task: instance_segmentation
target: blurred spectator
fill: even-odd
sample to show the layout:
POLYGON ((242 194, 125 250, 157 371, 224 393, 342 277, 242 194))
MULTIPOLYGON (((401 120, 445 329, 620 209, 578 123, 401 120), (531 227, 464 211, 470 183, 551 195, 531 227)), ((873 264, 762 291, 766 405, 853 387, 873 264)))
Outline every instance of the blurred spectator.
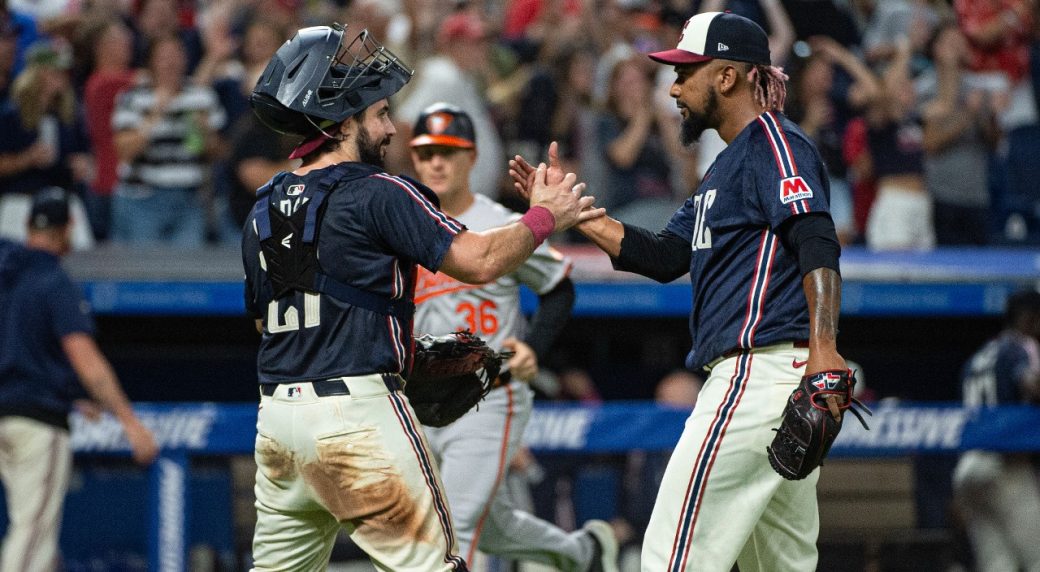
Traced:
MULTIPOLYGON (((962 455, 954 472, 955 492, 965 515, 977 570, 984 572, 1023 570, 1040 570, 1040 485, 1035 467, 1027 454, 1003 454, 994 451, 970 450, 962 455)), ((1016 293, 1008 299, 1003 331, 977 351, 965 365, 962 376, 964 405, 968 407, 979 408, 1040 402, 1040 293, 1030 290, 1016 293)))
POLYGON ((882 78, 884 97, 875 98, 868 110, 868 142, 873 174, 877 181, 877 196, 871 208, 866 227, 866 244, 872 250, 928 250, 934 247, 935 241, 931 201, 924 185, 923 148, 923 135, 914 86, 910 77, 911 48, 908 39, 899 40, 897 52, 882 78))
POLYGON ((1016 84, 1026 76, 1029 66, 1029 45, 1032 35, 1032 8, 1029 0, 955 0, 954 4, 960 26, 968 42, 969 50, 969 69, 979 72, 1002 72, 1012 84, 1016 84))
POLYGON ((597 205, 613 210, 615 217, 624 220, 624 213, 617 209, 634 205, 635 201, 657 200, 672 205, 665 217, 680 206, 683 198, 677 198, 671 186, 671 164, 659 123, 670 122, 672 118, 663 118, 656 105, 647 105, 653 101, 653 70, 642 55, 618 62, 611 74, 610 87, 605 109, 597 123, 596 141, 608 167, 607 188, 597 194, 597 205))
POLYGON ((222 148, 217 131, 225 125, 225 114, 211 88, 186 83, 187 61, 183 46, 178 36, 167 36, 156 41, 149 56, 149 69, 145 80, 120 96, 112 119, 116 149, 121 161, 120 178, 113 201, 112 240, 130 243, 168 242, 181 246, 198 246, 202 244, 205 215, 201 194, 209 172, 207 159, 222 148))
POLYGON ((830 209, 839 239, 844 245, 854 242, 859 232, 853 216, 852 190, 843 155, 843 145, 847 117, 851 113, 862 109, 880 96, 880 87, 874 74, 851 52, 829 37, 818 36, 813 38, 804 46, 812 51, 807 58, 801 61, 793 81, 793 98, 788 108, 790 117, 799 124, 816 145, 826 165, 830 181, 830 209), (837 84, 835 76, 839 70, 851 77, 851 84, 837 84))
POLYGON ((864 117, 856 117, 849 120, 846 126, 842 144, 842 154, 847 170, 848 180, 852 188, 853 206, 853 217, 856 229, 860 236, 865 228, 873 202, 876 197, 876 180, 873 173, 873 167, 869 151, 867 122, 864 117))
POLYGON ((256 191, 280 171, 293 169, 294 163, 287 158, 298 142, 287 136, 276 133, 262 124, 256 116, 250 112, 240 118, 231 133, 230 154, 228 161, 228 172, 232 179, 229 200, 229 211, 236 227, 239 231, 256 203, 256 191))
POLYGON ((586 27, 598 53, 594 75, 593 92, 593 101, 600 106, 605 104, 609 93, 611 75, 619 62, 634 57, 637 53, 633 43, 635 29, 631 22, 638 14, 639 1, 631 2, 627 0, 603 0, 593 15, 589 13, 586 27))
POLYGON ((139 10, 134 21, 136 25, 134 67, 143 68, 150 65, 151 46, 157 41, 172 35, 180 38, 186 58, 186 74, 191 75, 200 61, 204 52, 200 32, 194 27, 182 27, 178 0, 141 0, 139 10))
MULTIPOLYGON (((232 15, 229 5, 212 5, 205 12, 201 28, 201 38, 203 45, 203 55, 194 72, 190 73, 192 82, 198 85, 211 87, 217 92, 228 119, 226 125, 232 125, 242 113, 249 111, 248 97, 266 63, 280 44, 288 38, 276 33, 271 50, 266 50, 267 38, 254 34, 254 49, 259 43, 264 59, 261 68, 251 83, 247 80, 242 59, 245 53, 244 38, 242 42, 232 32, 232 15)), ((244 34, 250 33, 248 25, 244 34)), ((253 68, 257 62, 251 62, 253 68)))
POLYGON ((930 4, 921 0, 852 0, 863 23, 862 47, 866 61, 871 65, 882 67, 897 55, 899 43, 905 39, 909 43, 912 70, 921 64, 920 58, 932 29, 939 22, 939 14, 930 4))
POLYGON ((68 418, 81 385, 96 403, 87 409, 97 411, 97 404, 112 413, 122 426, 136 462, 148 465, 159 452, 153 435, 135 415, 113 370, 95 342, 93 320, 81 293, 61 268, 59 259, 69 251, 70 241, 68 194, 59 188, 38 192, 22 224, 28 228, 26 247, 0 239, 0 294, 3 317, 0 321, 0 457, 0 473, 5 491, 9 525, 4 539, 0 569, 6 572, 34 572, 59 569, 58 540, 64 499, 71 472, 72 457, 68 418))
POLYGON ((10 85, 14 78, 18 55, 18 30, 12 19, 0 12, 0 101, 6 101, 9 97, 10 85))
POLYGON ((95 235, 100 240, 108 239, 111 225, 111 198, 116 184, 119 159, 116 151, 111 122, 118 95, 131 86, 137 73, 130 67, 132 56, 132 35, 130 29, 119 20, 106 18, 89 24, 84 34, 93 51, 93 69, 86 81, 83 98, 86 126, 95 158, 96 168, 87 203, 95 235))
POLYGON ((535 42, 541 42, 561 33, 561 27, 572 27, 580 24, 580 18, 583 11, 583 3, 578 0, 511 0, 506 7, 503 22, 503 38, 513 40, 525 37, 535 42))
POLYGON ((924 108, 923 144, 925 151, 926 187, 933 200, 936 240, 939 245, 973 244, 983 245, 989 242, 990 224, 989 207, 990 203, 988 175, 990 156, 999 136, 993 105, 992 93, 976 86, 961 72, 967 57, 965 40, 956 25, 950 24, 937 31, 932 50, 936 95, 924 108))
POLYGON ((1040 190, 1036 183, 1040 170, 1036 157, 1040 150, 1040 129, 1033 83, 1028 79, 1030 46, 1034 31, 1034 3, 1030 0, 956 0, 954 4, 961 28, 968 41, 970 55, 969 68, 978 74, 977 80, 993 93, 999 123, 1007 143, 1001 146, 1000 177, 994 183, 993 206, 997 224, 1004 229, 1004 240, 1013 243, 1040 241, 1040 190))
POLYGON ((15 62, 9 78, 21 72, 24 66, 26 50, 40 39, 35 20, 30 16, 9 7, 7 0, 0 0, 0 17, 4 34, 15 38, 15 62))
POLYGON ((19 12, 31 18, 36 24, 42 35, 47 36, 66 36, 73 31, 77 23, 81 8, 79 0, 6 0, 7 8, 19 12))
MULTIPOLYGON (((71 55, 60 42, 41 41, 33 45, 27 53, 27 66, 16 78, 12 87, 10 100, 0 110, 0 196, 0 235, 20 240, 25 239, 25 223, 33 195, 51 186, 69 190, 82 190, 93 177, 93 164, 83 126, 77 111, 75 97, 68 73, 71 65, 71 55)), ((82 201, 77 196, 73 200, 73 248, 86 249, 93 246, 94 240, 82 201)))
POLYGON ((434 102, 443 101, 456 105, 472 117, 480 150, 475 166, 470 175, 470 184, 474 191, 496 199, 506 174, 503 142, 493 121, 482 87, 483 79, 490 73, 489 62, 490 35, 483 21, 470 10, 449 15, 440 25, 437 36, 438 54, 422 62, 418 67, 412 87, 396 112, 398 134, 392 141, 398 146, 405 145, 411 138, 411 130, 421 111, 434 102))

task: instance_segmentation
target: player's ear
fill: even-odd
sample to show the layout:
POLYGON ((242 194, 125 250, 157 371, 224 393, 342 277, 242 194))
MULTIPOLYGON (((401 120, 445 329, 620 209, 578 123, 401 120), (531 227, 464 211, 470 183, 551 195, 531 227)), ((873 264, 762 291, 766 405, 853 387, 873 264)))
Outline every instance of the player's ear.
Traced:
POLYGON ((740 82, 741 72, 739 68, 743 67, 738 62, 726 62, 718 71, 716 77, 717 90, 724 95, 729 95, 740 82))

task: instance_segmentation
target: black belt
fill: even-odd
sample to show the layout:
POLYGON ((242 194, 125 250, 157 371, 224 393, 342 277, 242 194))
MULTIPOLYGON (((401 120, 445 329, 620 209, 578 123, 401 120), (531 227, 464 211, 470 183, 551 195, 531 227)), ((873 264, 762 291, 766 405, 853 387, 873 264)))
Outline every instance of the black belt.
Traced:
MULTIPOLYGON (((260 384, 260 391, 262 395, 270 397, 274 394, 275 390, 278 385, 290 385, 306 383, 310 383, 315 393, 319 397, 333 396, 340 395, 350 395, 349 386, 341 379, 330 379, 310 382, 286 382, 282 384, 276 383, 270 383, 260 384)), ((402 389, 395 374, 382 374, 383 381, 387 387, 388 391, 393 392, 402 389)))
MULTIPOLYGON (((349 389, 344 381, 337 379, 331 379, 329 380, 324 380, 309 382, 317 396, 322 397, 340 395, 350 395, 349 389)), ((260 391, 263 396, 272 396, 277 386, 283 384, 260 384, 260 391)), ((295 383, 286 383, 283 385, 292 385, 295 383)))

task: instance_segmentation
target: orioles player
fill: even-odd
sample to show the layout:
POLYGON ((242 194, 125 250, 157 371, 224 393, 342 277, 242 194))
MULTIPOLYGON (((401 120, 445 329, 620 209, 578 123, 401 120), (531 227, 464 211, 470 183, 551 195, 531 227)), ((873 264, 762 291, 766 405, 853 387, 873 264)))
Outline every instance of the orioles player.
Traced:
MULTIPOLYGON (((539 356, 544 356, 565 325, 574 301, 574 287, 568 276, 570 262, 543 242, 525 262, 514 271, 487 284, 467 285, 445 274, 420 268, 415 291, 416 314, 415 333, 441 334, 466 328, 485 339, 492 348, 515 351, 495 387, 477 407, 446 428, 425 428, 431 447, 439 460, 443 482, 457 532, 460 553, 471 566, 477 549, 487 553, 554 564, 566 571, 616 570, 617 544, 609 524, 591 519, 580 532, 568 533, 511 505, 505 494, 497 494, 508 466, 519 447, 532 408, 532 393, 526 382, 537 374, 539 356), (520 310, 519 285, 525 284, 539 295, 539 307, 528 329, 520 310)), ((410 145, 413 164, 422 182, 437 194, 443 211, 471 229, 479 230, 502 225, 518 219, 520 215, 470 190, 469 177, 477 159, 475 130, 470 116, 456 106, 437 102, 420 112, 410 145)))
MULTIPOLYGON (((706 128, 715 128, 727 144, 694 192, 662 230, 656 233, 605 217, 577 228, 611 256, 614 266, 667 283, 689 273, 692 284, 691 349, 686 361, 688 369, 708 371, 693 412, 668 463, 644 539, 641 562, 644 572, 729 571, 736 561, 741 571, 800 572, 816 569, 819 519, 815 489, 819 470, 800 480, 786 480, 772 470, 765 451, 781 421, 786 401, 804 374, 848 368, 835 347, 841 288, 838 263, 840 248, 828 209, 829 187, 822 160, 808 137, 782 114, 786 75, 771 65, 767 35, 756 23, 732 13, 707 12, 689 18, 676 49, 649 54, 656 61, 674 66, 677 78, 669 90, 681 112, 683 144, 693 143, 706 128)), ((513 177, 522 192, 532 169, 519 157, 511 164, 513 177)))

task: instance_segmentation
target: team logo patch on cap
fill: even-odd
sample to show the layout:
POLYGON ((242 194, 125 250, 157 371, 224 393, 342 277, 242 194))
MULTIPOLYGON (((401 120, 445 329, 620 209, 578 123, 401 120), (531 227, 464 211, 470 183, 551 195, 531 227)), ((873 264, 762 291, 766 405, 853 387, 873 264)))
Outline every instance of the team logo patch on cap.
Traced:
POLYGON ((448 113, 441 112, 432 114, 426 119, 426 125, 429 133, 434 134, 440 134, 445 132, 453 121, 453 116, 448 113))
POLYGON ((784 204, 789 204, 793 202, 813 197, 813 192, 801 176, 796 176, 783 179, 780 182, 780 201, 784 204))

